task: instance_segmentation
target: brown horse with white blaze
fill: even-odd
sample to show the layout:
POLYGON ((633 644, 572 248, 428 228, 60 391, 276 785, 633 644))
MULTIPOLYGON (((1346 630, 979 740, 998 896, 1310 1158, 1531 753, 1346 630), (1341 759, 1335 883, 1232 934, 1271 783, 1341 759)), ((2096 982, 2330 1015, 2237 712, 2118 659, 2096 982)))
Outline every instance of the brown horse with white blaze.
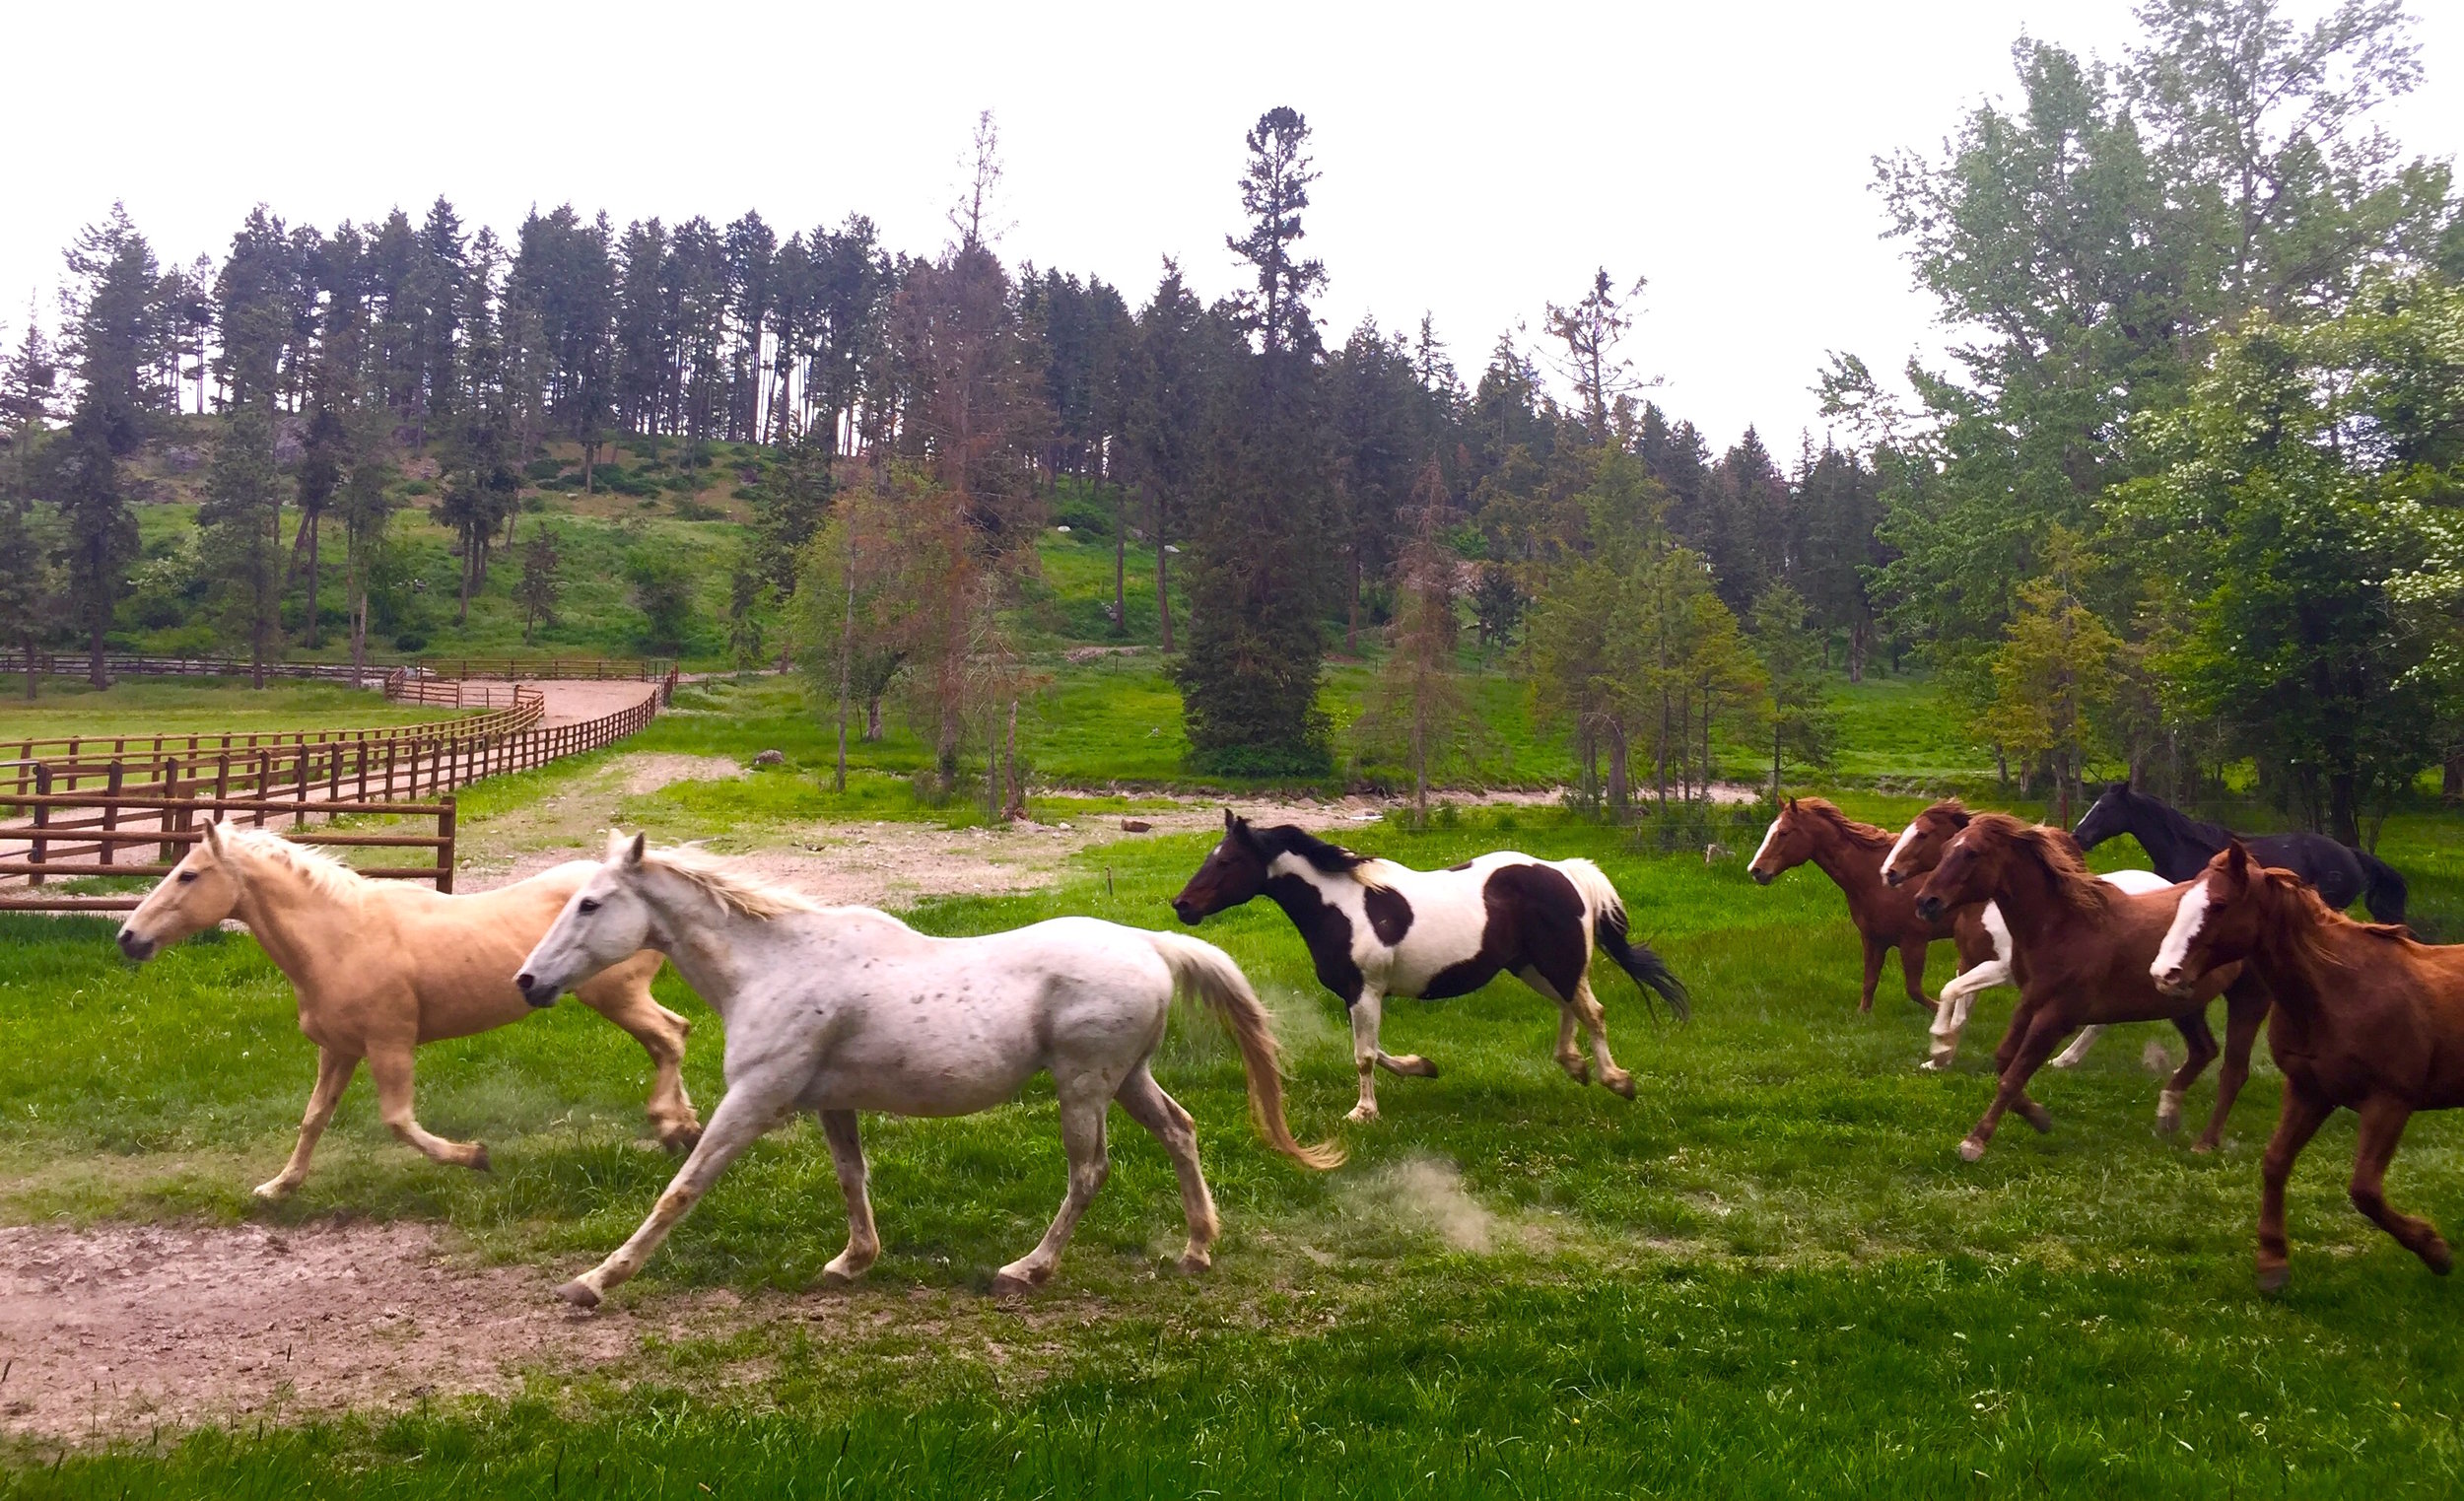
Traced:
MULTIPOLYGON (((273 832, 208 823, 203 837, 128 918, 116 937, 122 952, 140 963, 190 934, 237 917, 295 987, 301 1031, 319 1048, 318 1069, 294 1151, 280 1174, 254 1190, 260 1198, 286 1197, 306 1179, 312 1151, 363 1058, 377 1087, 380 1118, 396 1137, 436 1161, 484 1171, 489 1165, 485 1144, 441 1138, 422 1128, 413 1112, 413 1056, 419 1045, 488 1031, 529 1015, 532 1008, 511 981, 523 956, 555 921, 567 899, 598 866, 571 862, 496 891, 456 896, 371 878, 273 832)), ((650 988, 661 955, 644 950, 601 972, 575 993, 640 1042, 655 1066, 649 1115, 661 1143, 676 1151, 693 1146, 702 1129, 680 1076, 690 1023, 654 1002, 650 988)))
POLYGON ((2319 1126, 2340 1107, 2354 1109, 2361 1118, 2349 1196, 2357 1208, 2441 1276, 2452 1270, 2451 1249, 2429 1221, 2396 1211, 2386 1200, 2383 1180, 2412 1113, 2464 1107, 2464 946, 2422 945, 2398 924, 2361 923, 2329 909, 2311 886, 2290 870, 2265 867, 2235 839, 2188 886, 2150 972, 2159 988, 2185 993, 2220 966, 2242 964, 2262 979, 2276 999, 2267 1034, 2285 1082, 2280 1118, 2263 1159, 2256 1277, 2261 1290, 2277 1291, 2290 1277, 2284 1191, 2295 1161, 2319 1126))
POLYGON ((1933 1011, 1936 1003, 1925 993, 1923 980, 1930 943, 1947 938, 1954 942, 1962 974, 1996 959, 1996 943, 1981 920, 1982 906, 1963 907, 1930 920, 1917 914, 1914 891, 1898 889, 1883 879, 1883 864, 1895 837, 1883 829, 1854 820, 1823 797, 1786 798, 1747 867, 1753 880, 1766 886, 1787 870, 1811 861, 1840 888, 1864 944, 1864 977, 1859 1011, 1870 1013, 1885 958, 1894 947, 1899 952, 1906 994, 1917 1005, 1933 1011))
POLYGON ((2188 1057, 2159 1095, 2158 1128, 2177 1130, 2183 1095, 2219 1053, 2205 1018, 2206 1003, 2220 992, 2227 997, 2228 1032, 2215 1112, 2193 1150, 2214 1150, 2247 1071, 2250 1051, 2269 1009, 2266 988, 2235 964, 2210 971, 2181 992, 2160 991, 2148 972, 2174 919, 2180 888, 2138 894, 2126 893, 2088 873, 2067 836, 2001 813, 1976 814, 1949 846, 1917 896, 1918 911, 1931 916, 1973 902, 1994 901, 2011 929, 2020 998, 1996 1057, 1999 1086, 1993 1102, 1959 1148, 1968 1161, 1980 1159, 2004 1113, 2015 1108, 2040 1131, 2051 1129, 2050 1116, 2025 1093, 2026 1084, 2063 1038, 2087 1023, 2171 1020, 2189 1045, 2188 1057))

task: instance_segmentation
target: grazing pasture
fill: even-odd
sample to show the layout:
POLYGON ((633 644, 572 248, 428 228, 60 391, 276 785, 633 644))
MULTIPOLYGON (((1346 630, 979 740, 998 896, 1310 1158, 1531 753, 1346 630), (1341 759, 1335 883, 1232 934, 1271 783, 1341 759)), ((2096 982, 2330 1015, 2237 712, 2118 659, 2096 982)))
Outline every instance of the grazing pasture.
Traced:
MULTIPOLYGON (((2146 1046, 2171 1028, 2118 1028, 2082 1067, 2041 1084, 2058 1126, 1966 1165, 1954 1148, 1993 1089, 1980 1058, 1938 1076, 1914 1068, 1925 1019, 1909 1007, 1855 1014, 1859 944, 1834 887, 1810 870, 1755 889, 1740 862, 1638 855, 1622 837, 1546 810, 1508 809, 1419 834, 1381 824, 1349 840, 1425 869, 1497 847, 1600 860, 1696 1003, 1690 1025, 1653 1024, 1622 975, 1601 987, 1637 1098, 1567 1088, 1548 1056, 1555 1018, 1507 980, 1451 1002, 1389 1005, 1388 1046, 1446 1058, 1440 1078, 1392 1080, 1382 1123, 1340 1126, 1353 1091, 1348 1040, 1286 920, 1261 903, 1205 922, 1280 1014, 1296 1132, 1343 1140, 1353 1161, 1330 1176, 1291 1172, 1250 1134, 1238 1059, 1203 1017, 1177 1015, 1156 1073, 1192 1111, 1225 1229, 1209 1274, 1177 1274, 1179 1199, 1164 1151, 1115 1115, 1112 1180, 1079 1228, 1064 1285, 1025 1302, 988 1296, 992 1271, 1048 1217, 1065 1173, 1049 1083, 980 1117, 864 1123, 884 1254, 855 1292, 821 1286, 846 1228, 827 1149, 809 1122, 753 1145, 604 1317, 645 1321, 626 1360, 585 1373, 539 1364, 506 1398, 409 1397, 377 1410, 320 1412, 312 1397, 197 1431, 115 1426, 116 1446, 23 1441, 10 1494, 523 1494, 1414 1495, 1640 1493, 2453 1494, 2464 1468, 2464 1331, 2456 1294, 2344 1203, 2352 1118, 2332 1120, 2291 1190, 2303 1272, 2281 1299, 2251 1291, 2258 1155, 2282 1086, 2264 1055, 2221 1153, 2201 1158, 2151 1131, 2146 1046), (745 1313, 722 1331, 663 1336, 659 1309, 725 1291, 745 1313)), ((13 1222, 256 1221, 305 1233, 339 1216, 438 1225, 457 1263, 519 1271, 541 1298, 624 1240, 673 1170, 637 1136, 647 1065, 630 1042, 572 1005, 422 1054, 422 1115, 438 1130, 488 1141, 492 1175, 417 1160, 386 1138, 364 1080, 347 1095, 312 1179, 285 1205, 252 1205, 247 1189, 281 1161, 313 1064, 280 977, 247 937, 205 935, 132 972, 97 921, 0 923, 0 1213, 13 1222)), ((1130 838, 1078 854, 1063 885, 1019 897, 927 902, 908 916, 930 932, 977 933, 1069 912, 1157 927, 1212 837, 1130 838)), ((2464 1217, 2464 1122, 2427 1115, 2410 1131, 2393 1192, 2443 1226, 2464 1217)), ((2383 843, 2428 915, 2464 912, 2451 820, 2398 817, 2383 843)), ((719 1095, 713 1019, 669 974, 658 997, 702 1024, 686 1066, 697 1099, 719 1095)), ((1895 826, 1914 801, 1847 798, 1854 813, 1895 826)), ((1977 1010, 1997 1030, 2011 1002, 1997 990, 1977 1010)))

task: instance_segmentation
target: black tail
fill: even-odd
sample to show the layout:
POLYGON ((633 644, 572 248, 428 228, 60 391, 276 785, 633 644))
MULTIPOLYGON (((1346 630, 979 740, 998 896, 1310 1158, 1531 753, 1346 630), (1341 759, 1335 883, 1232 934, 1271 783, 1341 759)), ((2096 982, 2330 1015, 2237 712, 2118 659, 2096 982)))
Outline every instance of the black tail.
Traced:
POLYGON ((1648 944, 1629 944, 1625 915, 1620 912, 1602 912, 1595 930, 1598 943, 1621 969, 1649 993, 1655 991, 1667 1000, 1674 1013, 1681 1020, 1690 1018, 1689 997, 1686 989, 1648 944))
POLYGON ((2405 878, 2395 869, 2367 852, 2356 850, 2364 873, 2364 901, 2374 921, 2383 923, 2405 923, 2408 887, 2405 878))

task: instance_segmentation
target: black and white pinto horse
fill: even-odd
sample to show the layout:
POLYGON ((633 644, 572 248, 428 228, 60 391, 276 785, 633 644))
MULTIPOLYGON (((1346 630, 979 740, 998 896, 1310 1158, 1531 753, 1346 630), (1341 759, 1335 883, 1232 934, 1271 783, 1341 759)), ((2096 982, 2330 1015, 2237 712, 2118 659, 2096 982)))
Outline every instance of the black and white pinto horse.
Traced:
POLYGON ((2196 820, 2159 800, 2134 790, 2126 781, 2110 784, 2078 824, 2073 835, 2084 850, 2125 833, 2137 838, 2157 873, 2173 883, 2198 879, 2213 856, 2238 838, 2262 867, 2289 869, 2310 884, 2330 908, 2340 912, 2364 899, 2374 920, 2383 923, 2403 923, 2409 887, 2402 874, 2373 855, 2313 832, 2244 837, 2214 823, 2196 820))
POLYGON ((1590 985, 1590 961, 1595 940, 1634 981, 1665 997, 1680 1019, 1688 1014, 1686 990, 1648 945, 1630 944, 1624 903, 1603 872, 1589 859, 1546 861, 1513 852, 1493 853, 1442 871, 1422 871, 1346 851, 1291 825, 1258 828, 1226 811, 1224 837, 1171 905, 1186 924, 1266 895, 1275 902, 1301 932, 1322 983, 1343 1000, 1350 1014, 1360 1092, 1351 1120, 1375 1120, 1374 1069, 1431 1078, 1437 1068, 1417 1055, 1389 1056, 1378 1046, 1383 999, 1391 995, 1434 1000, 1469 993, 1506 971, 1562 1009, 1555 1059, 1576 1083, 1589 1083, 1592 1068, 1574 1042, 1578 1024, 1588 1036, 1603 1086, 1629 1100, 1636 1093, 1632 1078, 1610 1057, 1602 1008, 1590 985))

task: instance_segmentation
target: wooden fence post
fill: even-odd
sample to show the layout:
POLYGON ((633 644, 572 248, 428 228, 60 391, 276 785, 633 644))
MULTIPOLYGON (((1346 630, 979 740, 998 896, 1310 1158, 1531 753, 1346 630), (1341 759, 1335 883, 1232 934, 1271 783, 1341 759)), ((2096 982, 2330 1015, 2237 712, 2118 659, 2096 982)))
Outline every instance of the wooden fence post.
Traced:
POLYGON ((442 811, 438 816, 438 832, 443 842, 438 849, 439 871, 437 879, 437 888, 441 893, 451 894, 453 889, 456 826, 456 800, 449 792, 442 800, 442 811))
MULTIPOLYGON (((164 794, 167 800, 180 797, 178 761, 172 759, 164 763, 164 794)), ((184 810, 166 806, 158 821, 160 830, 170 832, 184 828, 183 816, 184 810)), ((158 848, 158 863, 167 865, 175 864, 180 856, 174 852, 179 848, 174 841, 165 840, 158 848)))
MULTIPOLYGON (((38 865, 46 861, 47 844, 41 832, 48 823, 49 804, 37 803, 34 809, 33 824, 35 832, 31 842, 30 862, 38 865)), ((51 789, 51 773, 47 764, 35 763, 34 778, 36 796, 47 796, 51 789)), ((42 886, 46 880, 44 874, 39 871, 30 873, 29 882, 30 886, 42 886)))
MULTIPOLYGON (((107 834, 116 831, 119 811, 118 800, 122 789, 124 770, 122 762, 116 759, 109 764, 105 790, 108 798, 102 815, 102 828, 107 834)), ((119 842, 107 838, 101 843, 100 863, 107 865, 115 863, 115 853, 119 842)))

